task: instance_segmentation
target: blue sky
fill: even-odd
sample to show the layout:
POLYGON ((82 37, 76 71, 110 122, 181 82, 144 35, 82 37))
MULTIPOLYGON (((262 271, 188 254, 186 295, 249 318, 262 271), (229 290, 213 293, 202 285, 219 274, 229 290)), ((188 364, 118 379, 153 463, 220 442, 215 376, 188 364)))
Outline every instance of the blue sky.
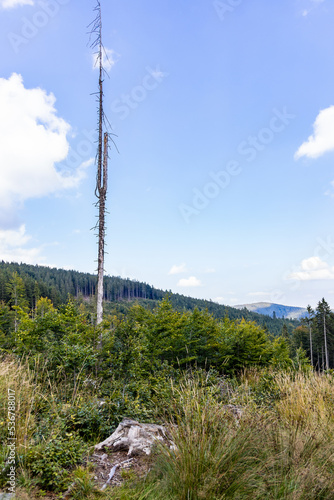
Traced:
MULTIPOLYGON (((140 0, 102 0, 104 44, 109 55, 108 74, 105 84, 105 110, 112 125, 119 153, 113 148, 110 153, 108 203, 106 273, 145 281, 157 287, 230 305, 266 301, 298 306, 315 305, 323 296, 334 305, 334 90, 334 4, 329 0, 220 0, 140 0)), ((86 28, 94 17, 95 0, 0 0, 0 259, 92 272, 96 270, 96 239, 92 230, 96 220, 95 198, 96 102, 91 94, 97 90, 97 76, 86 28)))

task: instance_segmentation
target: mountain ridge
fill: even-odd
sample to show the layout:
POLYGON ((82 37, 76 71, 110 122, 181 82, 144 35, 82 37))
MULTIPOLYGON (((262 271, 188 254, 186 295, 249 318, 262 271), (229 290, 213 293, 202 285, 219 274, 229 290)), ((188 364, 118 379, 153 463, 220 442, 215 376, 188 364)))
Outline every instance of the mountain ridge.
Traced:
POLYGON ((266 302, 259 302, 255 303, 238 305, 234 306, 238 310, 247 309, 248 311, 283 319, 295 319, 299 320, 307 315, 307 309, 302 307, 288 306, 281 304, 266 302))

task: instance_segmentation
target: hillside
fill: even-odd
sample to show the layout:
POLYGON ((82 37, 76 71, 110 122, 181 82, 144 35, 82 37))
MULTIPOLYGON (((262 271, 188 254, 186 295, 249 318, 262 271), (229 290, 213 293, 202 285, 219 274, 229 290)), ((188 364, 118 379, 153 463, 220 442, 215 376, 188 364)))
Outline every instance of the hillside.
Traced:
MULTIPOLYGON (((120 312, 126 312, 133 301, 140 301, 144 307, 152 308, 161 300, 168 295, 174 308, 180 311, 197 309, 206 310, 218 320, 227 317, 232 320, 243 318, 248 321, 254 321, 274 335, 280 335, 285 322, 290 332, 300 323, 296 320, 283 321, 280 317, 274 318, 251 311, 246 308, 239 309, 218 304, 212 301, 197 299, 178 294, 174 294, 170 291, 163 291, 143 282, 117 277, 106 276, 104 286, 104 298, 106 302, 106 311, 111 311, 115 309, 120 312)), ((69 296, 86 301, 94 298, 97 279, 96 275, 76 271, 51 268, 43 266, 1 262, 0 264, 0 301, 8 303, 10 296, 7 285, 13 277, 13 273, 17 273, 23 280, 27 302, 30 309, 34 308, 37 301, 40 297, 48 297, 56 307, 67 302, 69 296)))
POLYGON ((306 316, 307 312, 306 308, 289 306, 274 303, 262 302, 240 305, 234 306, 238 309, 243 309, 245 308, 249 311, 273 317, 275 314, 277 318, 296 319, 300 319, 306 316))

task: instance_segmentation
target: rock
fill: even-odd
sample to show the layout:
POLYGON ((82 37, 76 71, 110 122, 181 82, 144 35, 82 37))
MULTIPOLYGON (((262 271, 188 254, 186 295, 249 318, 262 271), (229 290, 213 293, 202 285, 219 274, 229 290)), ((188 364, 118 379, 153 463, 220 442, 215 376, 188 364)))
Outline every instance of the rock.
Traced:
POLYGON ((163 442, 172 448, 174 445, 164 426, 153 424, 143 424, 131 419, 125 418, 119 425, 112 435, 102 442, 95 446, 95 450, 99 451, 103 449, 108 448, 114 451, 127 451, 127 455, 130 457, 138 455, 149 455, 155 441, 161 441, 163 442))

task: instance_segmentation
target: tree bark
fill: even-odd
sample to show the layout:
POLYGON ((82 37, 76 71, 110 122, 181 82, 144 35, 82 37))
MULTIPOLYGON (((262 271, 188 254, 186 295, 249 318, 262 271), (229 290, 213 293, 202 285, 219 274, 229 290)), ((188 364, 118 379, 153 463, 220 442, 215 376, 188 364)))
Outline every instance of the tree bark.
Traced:
POLYGON ((309 323, 309 327, 310 343, 310 352, 311 364, 313 368, 313 353, 312 336, 312 331, 311 326, 309 323))
POLYGON ((103 286, 105 242, 105 216, 106 204, 107 182, 108 160, 108 133, 104 133, 103 152, 103 172, 98 175, 98 179, 99 185, 98 184, 99 212, 99 229, 98 235, 99 239, 98 248, 98 272, 97 295, 97 325, 101 323, 103 318, 103 286))
POLYGON ((98 139, 97 162, 97 169, 95 195, 98 199, 98 253, 98 267, 97 271, 98 275, 97 290, 97 326, 103 321, 103 302, 104 292, 103 288, 104 266, 105 244, 105 223, 106 201, 108 174, 108 132, 103 132, 104 117, 103 98, 103 64, 102 23, 101 6, 98 0, 96 9, 98 13, 93 26, 93 32, 97 32, 97 39, 94 45, 98 46, 99 78, 98 105, 98 139))
POLYGON ((325 369, 328 370, 329 368, 329 362, 328 355, 327 340, 326 323, 326 315, 324 311, 324 319, 323 317, 324 325, 324 338, 325 356, 325 364, 326 362, 325 369))

